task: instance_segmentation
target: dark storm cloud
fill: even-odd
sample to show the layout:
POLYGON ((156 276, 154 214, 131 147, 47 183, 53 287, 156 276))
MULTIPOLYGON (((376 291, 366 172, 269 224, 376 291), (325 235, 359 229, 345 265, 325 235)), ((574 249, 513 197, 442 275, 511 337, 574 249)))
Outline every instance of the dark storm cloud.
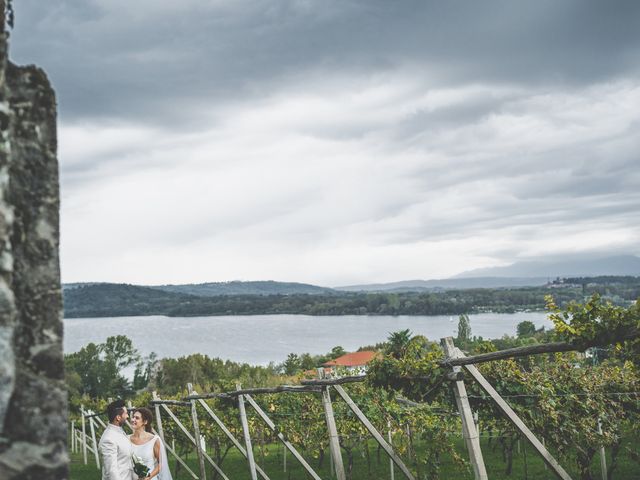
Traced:
POLYGON ((16 27, 11 38, 14 61, 42 65, 51 78, 58 94, 62 191, 63 271, 67 282, 96 279, 148 283, 270 278, 340 284, 440 276, 530 256, 614 250, 640 254, 640 159, 640 28, 640 2, 550 1, 533 2, 237 0, 21 0, 16 2, 16 27))
POLYGON ((173 123, 196 125, 206 99, 211 110, 233 97, 260 95, 294 75, 313 68, 321 76, 323 70, 349 70, 366 74, 410 63, 424 68, 425 81, 433 86, 483 82, 518 84, 585 84, 637 72, 638 62, 640 3, 633 1, 610 3, 592 1, 490 2, 339 2, 283 1, 177 2, 171 9, 159 2, 123 2, 22 0, 16 3, 17 25, 14 35, 13 55, 19 62, 35 62, 44 66, 53 78, 60 96, 63 121, 80 121, 84 118, 139 118, 167 125, 173 123))

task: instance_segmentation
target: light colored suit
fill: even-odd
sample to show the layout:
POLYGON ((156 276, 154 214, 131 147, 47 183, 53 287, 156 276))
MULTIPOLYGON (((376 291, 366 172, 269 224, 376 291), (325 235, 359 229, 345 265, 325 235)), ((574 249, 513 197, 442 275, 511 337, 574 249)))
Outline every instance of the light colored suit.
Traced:
POLYGON ((129 439, 121 427, 118 427, 112 424, 108 424, 99 441, 99 450, 103 460, 102 475, 102 480, 137 480, 137 476, 133 473, 132 454, 132 447, 129 439))

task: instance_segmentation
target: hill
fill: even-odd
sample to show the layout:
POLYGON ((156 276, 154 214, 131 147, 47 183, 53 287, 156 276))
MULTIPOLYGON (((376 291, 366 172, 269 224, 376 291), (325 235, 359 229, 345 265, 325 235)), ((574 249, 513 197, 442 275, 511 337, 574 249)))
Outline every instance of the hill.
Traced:
POLYGON ((465 278, 498 277, 542 277, 546 278, 567 277, 625 276, 640 276, 640 258, 633 255, 620 255, 596 258, 573 257, 558 259, 549 259, 543 258, 533 261, 517 262, 507 266, 476 269, 462 273, 452 278, 460 279, 465 278))
POLYGON ((187 306, 197 297, 185 294, 163 291, 152 288, 126 284, 93 283, 89 284, 74 284, 63 288, 65 318, 119 316, 158 315, 164 315, 176 308, 187 306))
POLYGON ((520 278, 502 277, 476 277, 474 278, 456 278, 433 280, 415 280, 376 284, 368 284, 337 287, 334 289, 340 291, 363 292, 430 292, 454 289, 495 288, 512 288, 530 286, 541 286, 546 284, 548 280, 546 277, 520 278))
POLYGON ((197 284, 167 285, 153 286, 149 288, 170 292, 187 294, 205 297, 227 295, 290 295, 294 294, 325 295, 336 292, 332 289, 308 284, 292 282, 260 281, 232 281, 228 282, 214 282, 197 284))

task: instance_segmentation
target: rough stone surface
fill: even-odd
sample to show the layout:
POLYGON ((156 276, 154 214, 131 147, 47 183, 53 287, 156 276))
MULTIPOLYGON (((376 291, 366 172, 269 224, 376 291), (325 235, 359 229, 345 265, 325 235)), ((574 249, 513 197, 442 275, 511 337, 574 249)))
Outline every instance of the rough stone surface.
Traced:
MULTIPOLYGON (((59 194, 56 131, 56 110, 55 95, 44 72, 35 66, 19 67, 7 61, 7 35, 4 29, 4 18, 0 18, 0 173, 0 480, 35 479, 43 480, 64 479, 68 477, 66 444, 67 426, 62 347, 62 303, 59 266, 59 194)), ((0 0, 0 12, 4 12, 4 0, 0 0)))

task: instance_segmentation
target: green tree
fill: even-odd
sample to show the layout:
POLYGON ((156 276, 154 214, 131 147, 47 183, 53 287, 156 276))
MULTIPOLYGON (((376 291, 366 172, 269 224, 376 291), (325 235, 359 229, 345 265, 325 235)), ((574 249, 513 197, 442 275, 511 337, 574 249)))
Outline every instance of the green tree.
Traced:
POLYGON ((333 347, 329 355, 328 355, 331 360, 335 359, 346 354, 347 353, 343 347, 341 346, 337 346, 333 347))
POLYGON ((534 323, 530 321, 521 321, 517 326, 517 334, 518 338, 525 338, 534 336, 536 332, 536 328, 534 323))
POLYGON ((412 337, 412 333, 409 328, 402 330, 390 333, 388 340, 387 353, 396 358, 400 358, 404 353, 412 337))
POLYGON ((108 338, 104 344, 98 344, 90 343, 78 351, 65 356, 66 377, 69 382, 69 392, 88 396, 93 398, 114 396, 125 396, 131 392, 131 385, 128 379, 122 373, 123 369, 136 363, 140 358, 138 353, 133 346, 131 340, 123 335, 108 338))
POLYGON ((471 340, 471 328, 469 316, 466 314, 461 314, 459 317, 457 336, 457 341, 459 346, 466 346, 471 340))
POLYGON ((283 371, 285 375, 295 375, 301 368, 302 363, 298 355, 294 353, 290 353, 287 358, 283 364, 283 371))
POLYGON ((118 335, 116 336, 108 337, 105 343, 100 346, 100 349, 103 355, 104 361, 114 364, 117 369, 121 370, 134 364, 140 360, 140 357, 137 351, 133 346, 131 339, 123 335, 118 335))

